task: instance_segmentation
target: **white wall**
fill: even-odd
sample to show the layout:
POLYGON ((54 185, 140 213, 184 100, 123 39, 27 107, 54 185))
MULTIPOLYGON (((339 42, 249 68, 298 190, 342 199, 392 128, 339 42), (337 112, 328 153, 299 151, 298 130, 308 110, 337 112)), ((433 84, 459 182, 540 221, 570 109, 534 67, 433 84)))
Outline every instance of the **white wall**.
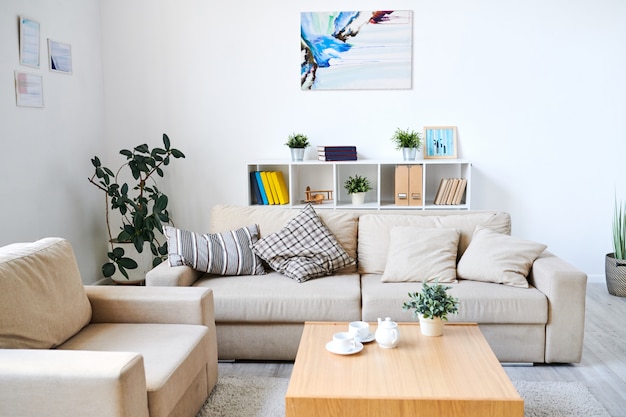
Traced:
POLYGON ((48 236, 66 237, 73 245, 84 281, 93 282, 101 277, 100 268, 106 253, 106 241, 103 237, 104 229, 104 199, 86 182, 91 170, 90 158, 104 150, 104 106, 100 41, 99 0, 1 0, 0 9, 0 245, 21 241, 31 241, 48 236), (41 29, 40 69, 36 69, 19 65, 18 15, 23 15, 39 21, 41 29), (16 107, 14 80, 15 69, 43 76, 44 108, 16 107), (73 74, 69 75, 49 72, 47 61, 48 53, 47 38, 72 44, 73 74))
POLYGON ((306 132, 314 144, 357 144, 361 158, 399 158, 389 139, 396 127, 420 128, 425 125, 458 125, 461 157, 473 160, 473 209, 504 209, 512 213, 514 235, 546 243, 551 250, 594 277, 603 274, 604 254, 611 251, 610 230, 614 192, 626 197, 626 187, 620 177, 626 142, 622 136, 626 126, 626 56, 622 39, 626 39, 626 3, 621 0, 530 0, 526 2, 389 0, 384 8, 414 10, 414 50, 413 89, 400 91, 299 91, 299 11, 364 8, 361 1, 304 0, 299 2, 238 0, 224 3, 201 0, 101 0, 101 22, 97 22, 97 1, 4 0, 0 6, 0 75, 0 114, 5 135, 0 162, 1 177, 0 196, 14 202, 2 205, 0 243, 53 234, 68 235, 78 249, 81 264, 89 270, 102 263, 104 232, 99 195, 85 183, 93 153, 113 158, 119 149, 145 142, 159 145, 162 132, 168 132, 175 146, 187 153, 187 160, 176 160, 168 169, 167 189, 177 226, 203 232, 208 226, 208 209, 217 202, 246 204, 247 191, 246 162, 258 158, 289 158, 284 142, 292 131, 306 132), (43 38, 49 36, 72 43, 76 74, 68 77, 42 71, 46 85, 46 109, 38 110, 15 108, 11 73, 18 67, 16 17, 20 12, 42 21, 43 38), (99 78, 102 67, 104 92, 99 78), (99 67, 100 36, 102 63, 99 67))

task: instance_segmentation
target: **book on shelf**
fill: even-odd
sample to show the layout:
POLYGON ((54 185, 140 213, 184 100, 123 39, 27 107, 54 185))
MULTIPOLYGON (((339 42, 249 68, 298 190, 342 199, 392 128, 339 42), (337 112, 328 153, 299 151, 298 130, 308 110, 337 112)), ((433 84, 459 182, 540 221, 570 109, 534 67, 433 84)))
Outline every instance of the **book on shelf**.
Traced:
POLYGON ((256 175, 256 171, 252 171, 249 173, 250 179, 250 183, 252 194, 252 199, 253 203, 255 203, 259 205, 264 205, 260 190, 257 180, 256 175))
POLYGON ((467 180, 464 178, 442 178, 438 189, 435 196, 434 203, 436 205, 460 205, 467 185, 467 180))
POLYGON ((356 153, 357 151, 356 146, 317 146, 317 149, 318 153, 321 152, 351 152, 356 153))
POLYGON ((358 158, 356 153, 344 153, 328 154, 328 153, 324 155, 318 155, 318 160, 323 161, 346 161, 357 160, 358 158))
POLYGON ((272 193, 270 188, 270 184, 267 176, 267 172, 265 171, 261 171, 260 173, 264 190, 266 194, 268 203, 270 205, 275 205, 272 193))
POLYGON ((270 171, 269 174, 272 182, 276 191, 277 196, 279 204, 285 204, 289 203, 289 197, 285 181, 284 182, 284 177, 281 171, 270 171))
POLYGON ((259 191, 261 195, 261 201, 259 204, 267 205, 269 203, 263 183, 260 171, 255 171, 255 176, 257 181, 257 185, 259 189, 259 191))

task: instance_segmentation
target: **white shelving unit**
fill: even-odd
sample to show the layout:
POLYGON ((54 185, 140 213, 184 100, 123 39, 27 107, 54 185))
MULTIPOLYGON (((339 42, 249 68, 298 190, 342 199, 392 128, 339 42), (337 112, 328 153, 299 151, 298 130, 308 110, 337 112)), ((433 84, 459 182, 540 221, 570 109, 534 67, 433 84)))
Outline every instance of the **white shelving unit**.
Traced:
POLYGON ((333 199, 314 206, 318 208, 327 208, 332 209, 351 208, 386 210, 402 209, 425 210, 469 210, 471 198, 471 162, 463 159, 422 159, 413 161, 390 161, 366 160, 330 162, 310 160, 295 162, 280 160, 253 161, 247 164, 248 176, 248 205, 256 204, 255 198, 249 174, 255 171, 281 171, 289 191, 290 203, 282 206, 298 208, 304 207, 305 193, 307 185, 313 190, 329 190, 333 192, 333 199), (396 165, 423 165, 422 191, 424 196, 422 205, 414 206, 399 206, 394 204, 395 182, 395 169, 396 165), (434 205, 434 199, 442 178, 465 178, 468 183, 460 205, 434 205), (343 185, 347 178, 356 174, 367 177, 374 188, 366 194, 365 204, 357 206, 352 205, 350 196, 346 191, 343 185))

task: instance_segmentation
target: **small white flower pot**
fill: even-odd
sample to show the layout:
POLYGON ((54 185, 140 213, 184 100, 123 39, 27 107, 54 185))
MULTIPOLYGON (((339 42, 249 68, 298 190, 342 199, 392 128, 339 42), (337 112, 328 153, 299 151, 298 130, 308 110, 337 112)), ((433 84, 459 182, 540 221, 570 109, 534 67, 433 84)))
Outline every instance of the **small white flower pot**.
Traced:
POLYGON ((360 193, 355 193, 351 194, 352 202, 353 205, 363 205, 365 201, 365 192, 358 192, 360 193))
POLYGON ((431 336, 435 337, 443 335, 444 324, 442 319, 438 317, 434 318, 430 318, 426 319, 420 316, 419 320, 421 333, 426 336, 431 336))

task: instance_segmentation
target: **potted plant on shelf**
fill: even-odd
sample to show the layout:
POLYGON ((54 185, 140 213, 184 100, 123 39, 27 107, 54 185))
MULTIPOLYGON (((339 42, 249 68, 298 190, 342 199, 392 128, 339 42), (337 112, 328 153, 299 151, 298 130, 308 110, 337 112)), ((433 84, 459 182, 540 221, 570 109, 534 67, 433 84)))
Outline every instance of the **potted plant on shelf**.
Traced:
POLYGON ((605 260, 605 276, 608 292, 613 295, 622 297, 626 297, 626 203, 622 202, 618 203, 616 198, 612 225, 613 237, 613 246, 614 252, 606 255, 605 260))
POLYGON ((368 178, 360 175, 356 175, 354 176, 349 176, 345 182, 344 186, 347 191, 351 196, 352 200, 352 204, 357 205, 362 205, 365 200, 365 193, 373 188, 368 178))
POLYGON ((299 133, 293 133, 288 137, 288 141, 284 144, 290 148, 291 152, 292 161, 302 161, 304 157, 304 151, 309 145, 308 137, 306 135, 299 133))
POLYGON ((168 197, 156 187, 155 174, 164 177, 163 167, 169 165, 171 158, 186 158, 182 152, 171 147, 169 137, 163 133, 163 148, 156 147, 151 150, 147 144, 141 144, 131 150, 123 149, 118 152, 127 159, 115 172, 103 165, 97 155, 91 161, 95 171, 88 181, 105 193, 106 222, 110 246, 110 250, 107 254, 109 261, 102 266, 103 276, 112 278, 117 282, 143 281, 146 272, 138 268, 138 262, 145 246, 149 246, 151 255, 148 263, 144 268, 150 268, 160 264, 167 255, 167 241, 159 242, 163 223, 173 224, 167 209, 168 197), (112 210, 120 214, 121 229, 117 235, 113 235, 110 215, 112 210), (129 185, 123 178, 128 178, 126 168, 130 173, 135 182, 129 185), (136 270, 137 274, 129 275, 129 270, 136 270))
POLYGON ((404 130, 397 128, 394 134, 391 139, 396 145, 396 150, 402 150, 403 154, 403 160, 415 160, 417 152, 421 147, 422 143, 422 137, 420 133, 409 129, 404 130))
POLYGON ((403 310, 408 310, 413 309, 413 317, 419 317, 421 333, 427 336, 441 336, 443 333, 443 321, 448 321, 447 314, 458 314, 458 299, 446 292, 452 287, 440 285, 437 281, 431 285, 424 281, 421 292, 409 293, 409 301, 404 302, 402 306, 403 310))

